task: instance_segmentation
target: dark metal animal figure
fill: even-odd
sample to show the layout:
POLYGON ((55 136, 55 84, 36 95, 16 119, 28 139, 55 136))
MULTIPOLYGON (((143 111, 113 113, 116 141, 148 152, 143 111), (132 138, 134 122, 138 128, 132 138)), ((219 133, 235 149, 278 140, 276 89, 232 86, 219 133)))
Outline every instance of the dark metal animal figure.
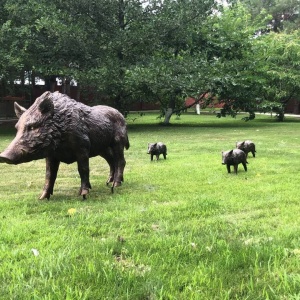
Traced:
POLYGON ((247 171, 247 162, 245 153, 242 150, 238 149, 232 149, 234 150, 227 151, 223 151, 222 154, 222 164, 227 166, 227 169, 228 173, 231 173, 230 166, 234 165, 234 172, 237 174, 239 164, 242 163, 243 166, 245 171, 247 171))
POLYGON ((256 153, 255 145, 252 141, 248 140, 246 140, 242 142, 237 142, 236 144, 236 148, 241 150, 245 152, 246 156, 246 158, 248 157, 248 153, 251 152, 254 158, 255 156, 255 151, 256 153))
POLYGON ((110 107, 101 105, 92 107, 87 106, 70 98, 66 95, 56 92, 54 93, 46 92, 38 98, 37 98, 31 107, 27 110, 14 102, 15 112, 19 119, 16 125, 17 133, 14 139, 7 148, 0 155, 0 162, 11 164, 19 164, 39 159, 46 158, 46 175, 45 184, 40 199, 49 198, 53 194, 53 190, 60 162, 69 163, 77 162, 79 172, 81 179, 81 185, 78 193, 85 198, 91 188, 89 177, 89 158, 99 155, 105 159, 110 167, 110 173, 106 184, 112 182, 112 192, 114 187, 119 186, 123 180, 123 173, 126 162, 124 156, 124 148, 129 149, 129 142, 125 120, 121 113, 115 109, 110 107))
POLYGON ((160 154, 162 154, 164 158, 165 159, 166 159, 167 151, 167 147, 163 143, 159 142, 155 143, 149 143, 148 146, 147 154, 150 154, 151 156, 151 161, 153 161, 153 157, 155 154, 157 161, 159 158, 160 154))

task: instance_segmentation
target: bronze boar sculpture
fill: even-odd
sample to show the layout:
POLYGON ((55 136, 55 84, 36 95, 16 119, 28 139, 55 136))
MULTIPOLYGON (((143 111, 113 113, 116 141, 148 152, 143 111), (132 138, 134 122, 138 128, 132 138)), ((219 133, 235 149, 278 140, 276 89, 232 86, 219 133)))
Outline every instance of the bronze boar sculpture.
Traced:
POLYGON ((92 107, 83 104, 72 99, 66 95, 56 92, 46 92, 38 97, 29 109, 26 109, 15 102, 14 105, 16 115, 19 119, 16 125, 17 133, 14 139, 10 144, 0 155, 0 162, 11 164, 18 164, 45 158, 46 160, 46 171, 45 184, 41 195, 39 199, 49 199, 52 194, 60 163, 63 162, 69 164, 77 161, 81 182, 79 193, 85 199, 91 188, 89 177, 89 158, 99 155, 106 160, 110 168, 110 173, 106 184, 112 183, 111 190, 113 193, 113 188, 120 185, 123 180, 123 173, 126 162, 124 156, 124 148, 129 149, 129 143, 126 124, 125 120, 121 113, 112 107, 100 105, 92 107))
POLYGON ((156 160, 158 160, 161 153, 163 156, 165 160, 166 158, 167 153, 167 149, 166 145, 161 142, 156 142, 158 143, 148 143, 148 147, 147 154, 150 154, 150 158, 152 162, 154 154, 156 156, 156 160))
POLYGON ((248 163, 246 159, 246 155, 242 150, 238 149, 232 149, 234 150, 224 151, 222 153, 222 164, 227 166, 227 169, 228 173, 231 173, 230 166, 234 165, 234 171, 236 175, 238 170, 238 165, 241 163, 243 166, 245 171, 247 171, 247 165, 248 163))
POLYGON ((249 140, 246 140, 242 142, 236 142, 236 148, 241 150, 245 152, 246 156, 246 158, 248 157, 248 153, 251 152, 253 157, 255 157, 256 148, 254 143, 253 142, 249 140))

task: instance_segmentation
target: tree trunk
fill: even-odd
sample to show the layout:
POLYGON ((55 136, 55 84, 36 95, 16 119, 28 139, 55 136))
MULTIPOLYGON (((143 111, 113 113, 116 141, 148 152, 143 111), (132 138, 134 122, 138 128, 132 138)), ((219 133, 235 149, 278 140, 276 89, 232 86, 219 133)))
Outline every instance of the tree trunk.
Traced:
POLYGON ((168 108, 165 113, 165 118, 163 124, 165 125, 169 125, 170 123, 170 119, 173 113, 173 109, 172 108, 168 108))
POLYGON ((68 94, 66 95, 70 96, 70 83, 71 81, 69 77, 65 77, 63 78, 62 89, 62 93, 64 94, 68 94))
POLYGON ((175 96, 171 96, 170 99, 169 103, 168 108, 165 112, 165 118, 163 124, 166 125, 170 125, 170 119, 174 111, 175 107, 175 96))
POLYGON ((47 76, 45 79, 46 91, 55 92, 56 82, 56 76, 54 75, 52 76, 47 76))
POLYGON ((76 98, 75 101, 76 99, 79 103, 81 95, 80 91, 80 87, 78 83, 77 84, 76 98))
POLYGON ((295 114, 299 114, 299 101, 295 100, 294 103, 293 113, 295 114))
POLYGON ((118 110, 126 117, 128 113, 128 107, 126 107, 126 105, 124 97, 122 93, 122 91, 119 95, 118 94, 114 100, 114 108, 116 108, 118 110))

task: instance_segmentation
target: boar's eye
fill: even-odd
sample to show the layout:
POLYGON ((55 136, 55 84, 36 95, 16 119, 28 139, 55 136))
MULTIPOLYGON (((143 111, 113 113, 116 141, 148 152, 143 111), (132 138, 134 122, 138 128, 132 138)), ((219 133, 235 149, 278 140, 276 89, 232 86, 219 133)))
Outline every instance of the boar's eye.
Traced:
POLYGON ((28 131, 32 131, 36 129, 36 126, 31 124, 32 125, 28 125, 27 127, 28 131))
POLYGON ((26 129, 29 131, 33 131, 39 128, 39 123, 35 121, 31 121, 33 122, 28 122, 26 125, 26 129))

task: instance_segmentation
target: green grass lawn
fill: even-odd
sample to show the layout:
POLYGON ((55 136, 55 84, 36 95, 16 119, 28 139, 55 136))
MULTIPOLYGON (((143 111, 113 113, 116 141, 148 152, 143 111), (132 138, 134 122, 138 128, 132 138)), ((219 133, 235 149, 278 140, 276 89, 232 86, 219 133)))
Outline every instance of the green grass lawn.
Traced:
MULTIPOLYGON (((61 164, 53 195, 49 200, 37 201, 44 183, 45 169, 45 160, 35 161, 20 165, 0 164, 0 299, 138 299, 142 300, 173 299, 300 299, 300 207, 299 203, 300 143, 300 119, 289 117, 281 124, 269 116, 259 115, 255 120, 248 122, 230 118, 217 119, 214 115, 203 114, 199 116, 187 113, 171 120, 172 126, 161 126, 156 114, 147 113, 142 117, 135 113, 128 116, 128 128, 131 147, 125 154, 127 163, 124 175, 125 183, 112 194, 105 184, 109 171, 107 163, 100 157, 90 160, 92 190, 84 202, 77 194, 80 182, 76 164, 69 165, 61 164), (240 164, 238 175, 227 173, 226 166, 221 164, 221 151, 234 149, 236 141, 251 139, 256 145, 256 159, 249 153, 247 173, 240 164), (168 159, 150 162, 150 156, 146 154, 148 142, 164 142, 168 148, 168 159)), ((15 130, 3 125, 0 129, 0 151, 4 150, 15 135, 15 130)))

